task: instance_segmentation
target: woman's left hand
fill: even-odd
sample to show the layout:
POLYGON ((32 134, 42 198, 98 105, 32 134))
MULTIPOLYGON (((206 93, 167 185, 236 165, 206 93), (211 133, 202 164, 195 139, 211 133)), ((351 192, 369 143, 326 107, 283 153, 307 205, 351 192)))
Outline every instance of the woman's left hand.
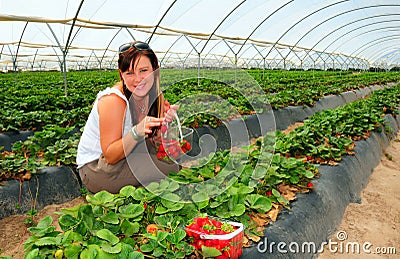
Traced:
POLYGON ((176 115, 177 111, 179 108, 179 106, 177 105, 170 105, 168 110, 166 110, 164 118, 164 121, 163 122, 167 123, 172 122, 176 115))

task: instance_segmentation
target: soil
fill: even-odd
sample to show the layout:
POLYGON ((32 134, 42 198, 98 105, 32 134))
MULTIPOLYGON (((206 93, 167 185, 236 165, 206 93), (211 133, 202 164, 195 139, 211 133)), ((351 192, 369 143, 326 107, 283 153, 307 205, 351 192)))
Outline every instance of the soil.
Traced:
POLYGON ((371 176, 368 184, 361 194, 361 203, 352 203, 347 207, 341 223, 337 231, 330 239, 334 242, 338 242, 330 250, 327 246, 318 259, 355 258, 359 259, 364 258, 370 259, 381 258, 400 258, 400 154, 400 133, 386 149, 380 164, 375 169, 371 176), (362 249, 364 244, 366 244, 366 250, 362 249), (360 247, 359 254, 356 248, 360 247), (340 249, 340 244, 342 244, 343 249, 340 249), (355 244, 354 249, 351 244, 355 244))
MULTIPOLYGON (((339 250, 335 253, 331 253, 325 245, 325 250, 317 259, 346 258, 397 258, 400 254, 400 162, 400 133, 396 139, 392 141, 389 147, 384 151, 384 155, 381 162, 375 169, 366 188, 361 192, 361 204, 350 204, 346 210, 342 222, 338 228, 338 232, 330 239, 334 242, 343 243, 343 248, 341 253, 338 245, 332 247, 339 250), (394 252, 392 248, 396 249, 396 254, 367 254, 361 249, 360 253, 346 253, 345 249, 347 242, 357 242, 362 245, 367 242, 373 244, 369 249, 372 253, 379 247, 382 251, 386 249, 386 252, 394 252), (341 241, 336 238, 337 233, 347 234, 347 239, 341 241)), ((23 249, 23 245, 26 239, 30 236, 24 223, 28 216, 26 215, 15 215, 0 220, 0 256, 11 256, 15 259, 23 258, 24 253, 23 249)), ((63 208, 69 208, 85 202, 84 197, 79 197, 67 203, 49 205, 42 209, 34 219, 36 222, 40 219, 48 215, 52 216, 54 224, 59 228, 57 225, 58 215, 54 213, 63 208)))

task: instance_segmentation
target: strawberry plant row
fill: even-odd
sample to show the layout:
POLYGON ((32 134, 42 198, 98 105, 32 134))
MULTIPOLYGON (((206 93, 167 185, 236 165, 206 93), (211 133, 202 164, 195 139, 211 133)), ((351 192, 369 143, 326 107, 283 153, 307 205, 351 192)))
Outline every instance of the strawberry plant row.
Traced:
POLYGON ((309 161, 323 164, 328 163, 333 165, 340 161, 343 155, 352 154, 354 146, 354 140, 358 140, 368 138, 371 131, 382 127, 383 123, 383 117, 386 113, 397 117, 398 110, 397 109, 400 105, 400 84, 396 86, 382 90, 375 91, 368 100, 359 100, 333 110, 329 109, 317 113, 309 119, 305 120, 303 125, 286 135, 280 131, 276 131, 277 138, 276 147, 276 151, 282 153, 295 157, 304 157, 309 161))
MULTIPOLYGON (((62 118, 65 123, 60 123, 54 126, 48 125, 38 125, 38 127, 43 127, 42 131, 38 131, 27 141, 20 143, 17 142, 12 149, 13 153, 3 152, 3 171, 0 179, 28 177, 23 175, 26 173, 34 172, 39 168, 46 166, 61 165, 59 164, 67 165, 74 164, 74 160, 76 156, 76 144, 79 140, 80 134, 79 130, 74 134, 61 134, 59 128, 66 127, 67 131, 73 128, 71 121, 74 119, 78 120, 79 114, 83 116, 84 112, 78 113, 68 113, 64 116, 60 115, 65 111, 58 111, 58 118, 62 118), (44 142, 42 136, 46 136, 48 140, 44 142), (33 147, 33 142, 35 146, 33 147)), ((224 112, 218 114, 218 118, 229 116, 229 108, 224 103, 214 102, 214 107, 224 112)), ((191 107, 196 109, 192 110, 182 104, 182 109, 189 113, 196 113, 196 110, 206 110, 204 103, 197 104, 194 100, 191 107)), ((223 148, 229 148, 230 140, 223 141, 216 136, 218 140, 218 149, 223 148)), ((204 117, 209 120, 209 124, 214 123, 216 127, 221 121, 210 115, 204 117)), ((24 121, 36 121, 30 117, 31 113, 28 113, 24 121)), ((199 117, 191 117, 187 122, 193 119, 192 123, 203 118, 199 117)), ((82 124, 76 123, 76 128, 83 126, 83 121, 82 124)), ((251 131, 254 125, 247 125, 251 131)), ((205 95, 201 95, 199 99, 203 97, 210 98, 205 95)), ((282 118, 276 118, 277 123, 282 118)), ((214 132, 217 134, 223 134, 220 132, 214 132)), ((386 102, 380 102, 382 105, 386 102)), ((44 115, 40 116, 42 120, 44 115)), ((259 137, 259 134, 254 135, 259 137)), ((216 134, 209 132, 213 135, 216 134)), ((88 106, 86 109, 90 109, 88 106)), ((276 116, 280 116, 278 113, 276 116)))
MULTIPOLYGON (((71 257, 99 255, 103 258, 132 257, 144 258, 144 256, 172 258, 182 258, 192 256, 208 256, 204 252, 195 250, 190 244, 191 240, 184 231, 186 223, 198 215, 204 214, 240 222, 245 225, 245 246, 259 241, 268 222, 276 220, 280 210, 290 206, 290 202, 298 192, 306 192, 313 188, 311 180, 319 175, 317 166, 309 162, 317 162, 321 160, 308 160, 304 153, 293 154, 289 151, 280 150, 275 147, 275 137, 284 144, 282 135, 278 131, 276 136, 268 134, 240 152, 234 153, 228 150, 216 152, 212 157, 204 158, 207 162, 204 166, 185 168, 158 183, 152 183, 145 188, 124 187, 117 195, 103 191, 87 197, 88 204, 82 204, 70 209, 62 209, 59 221, 62 231, 57 231, 53 225, 51 217, 43 218, 37 226, 28 229, 32 236, 25 243, 24 248, 28 256, 47 256, 56 254, 71 257), (147 225, 152 225, 151 232, 147 225)), ((342 139, 349 138, 351 142, 360 137, 367 137, 369 132, 382 126, 381 116, 386 113, 396 117, 397 109, 391 108, 399 106, 400 85, 376 92, 368 99, 333 110, 326 114, 322 112, 312 117, 321 128, 333 130, 335 126, 349 123, 350 118, 361 119, 367 126, 358 129, 362 123, 353 123, 345 130, 329 134, 328 140, 323 138, 325 146, 329 148, 336 141, 330 139, 342 139), (368 113, 365 117, 360 116, 362 112, 368 113), (380 104, 381 100, 386 100, 386 104, 380 104), (328 119, 323 119, 324 114, 328 119)), ((319 132, 311 127, 317 127, 306 121, 300 132, 319 132)), ((304 139, 309 138, 315 141, 314 135, 304 134, 304 139)))
MULTIPOLYGON (((254 104, 260 103, 260 107, 268 101, 275 109, 293 105, 312 105, 323 96, 338 93, 372 84, 385 84, 399 81, 398 73, 366 73, 360 74, 344 73, 339 76, 335 73, 302 71, 301 73, 293 71, 268 71, 268 78, 260 78, 261 71, 248 71, 263 88, 265 96, 256 92, 252 98, 256 99, 251 105, 248 100, 251 93, 245 97, 238 89, 251 90, 246 87, 248 79, 238 79, 236 83, 229 79, 225 83, 205 78, 194 80, 190 79, 178 82, 174 81, 179 71, 167 70, 162 73, 163 88, 166 98, 172 103, 177 102, 188 96, 199 94, 206 94, 218 96, 232 105, 242 115, 256 112, 254 104), (270 90, 277 84, 285 85, 285 88, 279 87, 275 90, 270 90), (239 85, 233 89, 232 84, 239 85), (289 77, 292 79, 282 80, 289 77)), ((64 96, 63 84, 61 76, 54 72, 27 73, 13 74, 0 74, 0 85, 2 85, 0 97, 4 107, 0 115, 0 131, 9 131, 30 129, 34 130, 45 124, 51 124, 66 125, 74 123, 82 124, 87 117, 90 107, 93 102, 98 91, 114 84, 118 80, 116 72, 110 71, 92 72, 72 72, 68 74, 69 85, 68 96, 64 96), (69 112, 74 119, 59 119, 69 112)), ((216 127, 218 121, 204 114, 190 119, 187 123, 193 126, 197 123, 201 125, 205 123, 216 127)), ((221 119, 228 119, 233 114, 226 114, 221 119)), ((223 71, 226 75, 234 73, 231 71, 223 71)), ((221 114, 221 108, 215 112, 221 114)))

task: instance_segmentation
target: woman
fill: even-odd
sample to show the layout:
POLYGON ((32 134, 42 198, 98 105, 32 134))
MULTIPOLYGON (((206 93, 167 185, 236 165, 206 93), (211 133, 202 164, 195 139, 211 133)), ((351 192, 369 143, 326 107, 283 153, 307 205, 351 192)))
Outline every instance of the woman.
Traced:
POLYGON ((118 69, 120 78, 120 82, 113 86, 99 92, 90 113, 78 146, 77 161, 80 177, 88 190, 94 193, 102 190, 106 190, 112 193, 118 193, 123 186, 130 185, 145 185, 153 181, 157 181, 163 178, 170 172, 180 170, 177 164, 163 162, 157 159, 155 149, 150 140, 155 135, 162 124, 171 121, 178 107, 165 102, 159 88, 159 68, 158 59, 147 43, 141 42, 134 42, 122 45, 119 49, 118 69))

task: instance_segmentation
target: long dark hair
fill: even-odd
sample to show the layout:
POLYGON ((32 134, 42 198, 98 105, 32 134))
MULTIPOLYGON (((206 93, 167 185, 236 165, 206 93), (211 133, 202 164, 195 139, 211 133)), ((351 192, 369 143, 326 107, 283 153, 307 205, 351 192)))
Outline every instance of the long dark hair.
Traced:
POLYGON ((151 63, 153 70, 154 81, 152 86, 149 92, 149 101, 150 107, 147 115, 155 117, 160 117, 161 113, 162 97, 160 91, 159 83, 160 79, 159 66, 158 59, 153 50, 149 49, 137 49, 134 47, 135 41, 129 49, 119 54, 118 65, 119 70, 120 70, 119 74, 124 94, 129 101, 129 106, 133 125, 135 125, 139 122, 137 116, 135 116, 134 101, 131 97, 132 93, 126 86, 122 78, 122 73, 130 69, 135 69, 132 67, 140 57, 144 56, 148 57, 151 63))

